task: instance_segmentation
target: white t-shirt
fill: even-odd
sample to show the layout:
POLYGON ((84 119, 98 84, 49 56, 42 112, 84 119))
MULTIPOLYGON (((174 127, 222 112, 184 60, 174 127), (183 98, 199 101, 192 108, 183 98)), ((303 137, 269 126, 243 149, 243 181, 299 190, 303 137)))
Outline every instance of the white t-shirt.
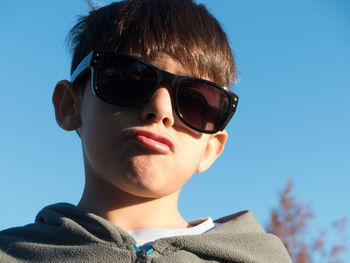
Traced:
POLYGON ((198 235, 207 232, 220 224, 213 222, 212 218, 208 217, 208 218, 199 219, 191 221, 188 223, 193 226, 188 228, 174 229, 151 229, 129 230, 125 231, 130 234, 136 241, 136 246, 142 249, 148 250, 151 246, 153 241, 157 240, 157 239, 175 236, 190 235, 198 235))

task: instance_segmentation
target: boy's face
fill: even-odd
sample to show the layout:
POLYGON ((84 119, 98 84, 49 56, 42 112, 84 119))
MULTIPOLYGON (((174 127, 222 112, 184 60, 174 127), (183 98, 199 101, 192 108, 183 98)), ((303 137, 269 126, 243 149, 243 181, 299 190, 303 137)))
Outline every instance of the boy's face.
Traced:
MULTIPOLYGON (((90 81, 87 82, 83 96, 74 96, 74 101, 80 121, 75 127, 66 127, 58 120, 59 124, 66 129, 78 129, 82 142, 86 175, 96 180, 102 180, 117 189, 136 196, 152 198, 159 198, 177 192, 196 171, 200 172, 206 170, 222 152, 227 137, 226 132, 221 132, 211 135, 198 132, 188 127, 180 121, 174 112, 168 85, 163 83, 155 92, 147 103, 141 106, 133 107, 121 107, 105 103, 93 94, 90 81)), ((161 55, 149 63, 161 69, 175 74, 188 75, 188 71, 179 63, 167 55, 161 55)), ((72 111, 66 110, 68 116, 72 111)), ((57 106, 55 105, 57 117, 57 106)))

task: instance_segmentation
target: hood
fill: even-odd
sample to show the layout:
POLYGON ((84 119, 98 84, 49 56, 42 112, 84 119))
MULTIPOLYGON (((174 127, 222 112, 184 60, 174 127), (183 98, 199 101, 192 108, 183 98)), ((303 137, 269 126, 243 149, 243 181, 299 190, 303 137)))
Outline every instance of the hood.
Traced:
MULTIPOLYGON (((0 232, 0 262, 116 262, 135 262, 139 255, 133 245, 135 241, 128 233, 104 219, 96 215, 84 212, 72 204, 61 203, 46 207, 38 213, 34 224, 30 224, 22 227, 13 228, 0 232)), ((281 241, 274 235, 266 234, 249 211, 244 211, 216 220, 221 225, 212 230, 200 235, 181 236, 158 239, 152 245, 154 251, 145 257, 143 262, 171 263, 176 262, 225 262, 248 263, 292 263, 281 241)))

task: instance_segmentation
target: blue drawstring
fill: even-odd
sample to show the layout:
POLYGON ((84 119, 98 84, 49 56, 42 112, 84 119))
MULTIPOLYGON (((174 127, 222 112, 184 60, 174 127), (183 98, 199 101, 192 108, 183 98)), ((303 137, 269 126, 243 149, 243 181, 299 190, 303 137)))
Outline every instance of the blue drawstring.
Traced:
POLYGON ((133 246, 137 252, 140 252, 140 250, 136 245, 134 242, 133 246))
POLYGON ((151 248, 146 252, 147 255, 151 254, 154 250, 155 249, 151 248))
MULTIPOLYGON (((154 249, 152 248, 150 248, 146 253, 146 255, 148 255, 152 253, 153 251, 154 253, 154 249)), ((133 246, 138 253, 140 252, 140 250, 134 242, 133 246)))

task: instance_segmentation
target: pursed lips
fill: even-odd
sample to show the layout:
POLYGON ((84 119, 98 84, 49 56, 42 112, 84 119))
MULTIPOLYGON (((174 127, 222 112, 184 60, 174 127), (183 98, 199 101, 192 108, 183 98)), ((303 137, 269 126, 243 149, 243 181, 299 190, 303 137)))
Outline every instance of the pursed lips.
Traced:
POLYGON ((171 140, 167 139, 167 138, 148 131, 137 130, 133 130, 128 134, 128 138, 133 139, 135 139, 138 143, 147 148, 157 151, 161 153, 165 153, 174 152, 174 145, 171 140))

